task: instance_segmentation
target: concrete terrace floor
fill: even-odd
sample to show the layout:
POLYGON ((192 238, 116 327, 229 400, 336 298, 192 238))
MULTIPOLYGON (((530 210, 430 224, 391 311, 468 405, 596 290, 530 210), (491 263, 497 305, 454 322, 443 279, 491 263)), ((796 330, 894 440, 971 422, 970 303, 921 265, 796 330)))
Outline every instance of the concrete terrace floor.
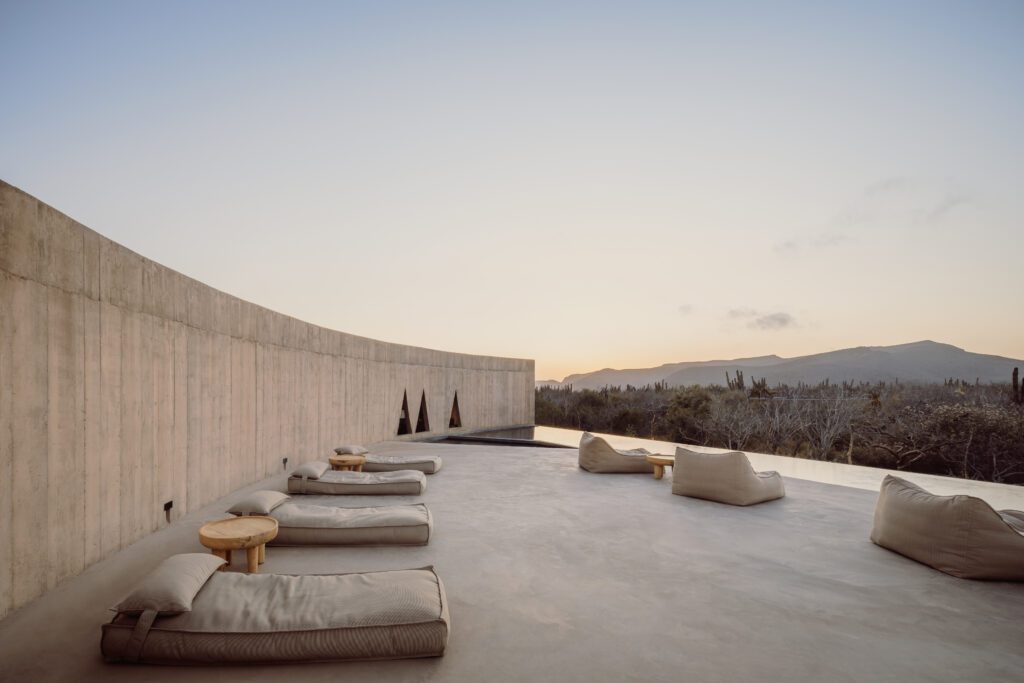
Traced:
POLYGON ((1024 584, 960 581, 877 547, 868 540, 876 493, 787 477, 787 498, 751 508, 739 508, 671 495, 669 477, 658 482, 648 475, 593 475, 577 469, 575 449, 386 442, 374 450, 388 454, 430 453, 444 456, 444 470, 428 478, 427 492, 421 497, 308 497, 346 506, 427 502, 435 517, 435 534, 428 546, 412 548, 270 548, 264 572, 347 572, 435 565, 446 586, 453 621, 449 647, 443 658, 398 661, 206 668, 105 665, 99 655, 100 624, 111 617, 107 609, 165 557, 174 553, 203 551, 195 533, 202 522, 225 516, 221 512, 244 491, 283 487, 284 474, 250 486, 180 520, 93 567, 0 622, 0 680, 9 681, 476 681, 1021 681, 1024 662, 1024 584))

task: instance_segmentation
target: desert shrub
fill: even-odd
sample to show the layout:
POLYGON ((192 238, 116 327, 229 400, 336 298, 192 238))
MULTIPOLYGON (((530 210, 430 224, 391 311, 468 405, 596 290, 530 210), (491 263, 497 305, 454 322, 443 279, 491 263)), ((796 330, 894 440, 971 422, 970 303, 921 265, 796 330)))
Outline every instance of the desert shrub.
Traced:
POLYGON ((699 387, 687 387, 670 393, 664 420, 664 425, 667 430, 666 438, 677 442, 704 444, 707 440, 707 428, 713 399, 709 390, 699 387))

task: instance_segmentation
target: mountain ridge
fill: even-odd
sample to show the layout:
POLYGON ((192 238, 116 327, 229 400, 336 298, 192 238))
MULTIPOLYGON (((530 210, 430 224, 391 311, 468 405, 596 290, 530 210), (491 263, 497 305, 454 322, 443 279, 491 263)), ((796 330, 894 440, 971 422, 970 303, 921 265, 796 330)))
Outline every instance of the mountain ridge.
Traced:
POLYGON ((765 378, 769 385, 849 381, 858 382, 891 382, 938 383, 950 378, 987 383, 1009 381, 1013 367, 1024 365, 1024 361, 991 354, 972 353, 954 345, 928 340, 885 346, 859 346, 788 358, 774 354, 728 360, 690 361, 663 364, 653 368, 603 369, 587 373, 575 373, 567 376, 560 382, 552 380, 537 381, 537 386, 571 386, 575 389, 598 389, 609 387, 641 386, 663 381, 670 386, 725 384, 725 375, 741 372, 749 379, 765 378))

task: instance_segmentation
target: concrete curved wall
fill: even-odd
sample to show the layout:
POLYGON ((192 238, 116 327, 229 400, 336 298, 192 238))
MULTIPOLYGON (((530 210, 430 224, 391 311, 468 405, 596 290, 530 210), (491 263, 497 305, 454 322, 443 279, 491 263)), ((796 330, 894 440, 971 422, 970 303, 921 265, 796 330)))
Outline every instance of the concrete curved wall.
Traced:
POLYGON ((314 326, 232 297, 129 251, 10 185, 0 182, 0 617, 99 560, 165 524, 164 502, 173 500, 172 518, 193 510, 233 490, 281 470, 286 456, 290 465, 329 453, 336 444, 395 439, 402 399, 406 391, 414 429, 421 396, 425 392, 432 432, 417 437, 446 433, 455 391, 460 404, 462 431, 533 424, 534 361, 450 353, 377 341, 314 326))

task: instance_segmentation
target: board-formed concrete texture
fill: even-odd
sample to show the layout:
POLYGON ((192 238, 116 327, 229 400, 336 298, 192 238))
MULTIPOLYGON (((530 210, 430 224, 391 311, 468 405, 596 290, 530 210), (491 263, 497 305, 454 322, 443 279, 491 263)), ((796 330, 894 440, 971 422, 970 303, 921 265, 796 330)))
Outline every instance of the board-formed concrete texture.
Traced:
POLYGON ((172 519, 270 474, 315 457, 325 458, 336 445, 395 438, 403 396, 407 392, 414 428, 422 394, 426 396, 431 432, 414 437, 446 434, 454 396, 458 393, 463 431, 533 423, 534 361, 451 353, 377 341, 318 327, 230 296, 143 257, 85 227, 29 195, 0 181, 0 618, 92 564, 165 525, 164 503, 173 500, 172 519))
MULTIPOLYGON (((787 497, 747 509, 672 494, 670 477, 590 474, 577 468, 577 450, 421 443, 387 443, 374 448, 387 455, 440 455, 445 464, 421 497, 369 497, 355 501, 315 495, 312 502, 350 506, 421 502, 429 505, 436 527, 427 546, 363 548, 269 548, 262 571, 284 573, 352 572, 435 566, 450 601, 452 631, 445 657, 415 660, 210 668, 104 665, 99 657, 99 625, 113 616, 108 609, 169 554, 203 551, 196 534, 203 521, 226 517, 224 511, 248 490, 284 487, 283 473, 238 491, 140 540, 0 622, 0 681, 215 682, 344 681, 470 683, 538 682, 851 683, 1017 683, 1024 668, 1024 584, 959 580, 872 544, 869 537, 877 492, 786 478, 787 497)), ((244 571, 244 557, 236 557, 230 571, 244 571)))

